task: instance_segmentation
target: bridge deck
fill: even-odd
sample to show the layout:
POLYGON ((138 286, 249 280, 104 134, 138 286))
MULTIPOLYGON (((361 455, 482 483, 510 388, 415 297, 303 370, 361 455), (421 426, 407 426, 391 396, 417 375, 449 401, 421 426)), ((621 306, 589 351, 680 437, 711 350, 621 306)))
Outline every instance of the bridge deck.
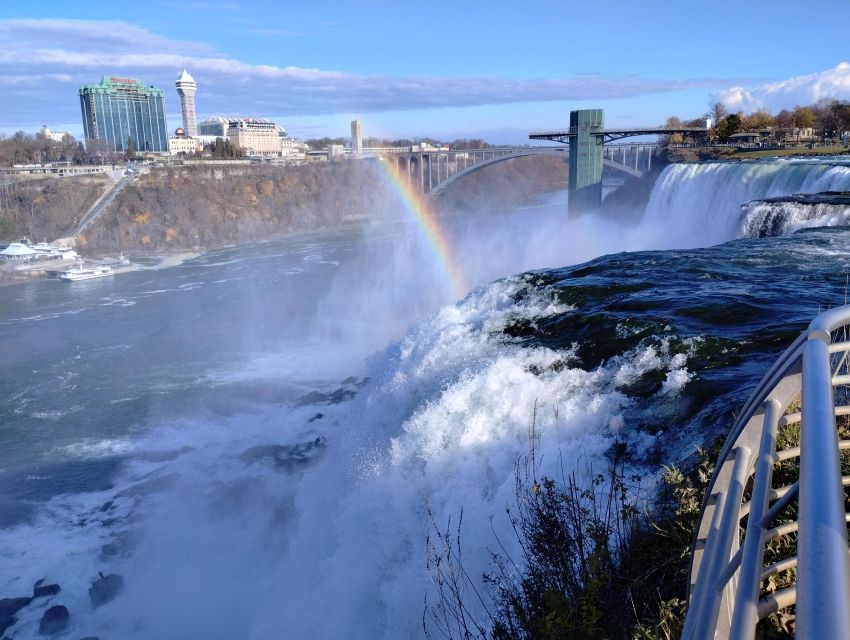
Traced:
MULTIPOLYGON (((613 141, 628 137, 647 135, 671 135, 677 133, 706 135, 710 130, 699 127, 680 127, 676 128, 664 127, 644 127, 642 128, 608 129, 591 130, 590 134, 602 138, 606 141, 613 141)), ((531 132, 529 138, 535 140, 550 140, 560 142, 566 142, 570 139, 578 136, 577 127, 569 127, 563 130, 531 132)))

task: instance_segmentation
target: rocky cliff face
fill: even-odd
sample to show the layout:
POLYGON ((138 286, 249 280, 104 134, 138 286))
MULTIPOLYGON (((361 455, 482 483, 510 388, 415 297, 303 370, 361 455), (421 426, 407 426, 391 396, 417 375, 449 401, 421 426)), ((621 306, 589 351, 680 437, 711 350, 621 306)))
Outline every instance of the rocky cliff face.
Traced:
POLYGON ((76 177, 33 179, 7 185, 0 186, 0 241, 13 241, 28 236, 32 241, 53 240, 66 235, 76 226, 82 215, 113 183, 104 175, 93 175, 76 177))
MULTIPOLYGON (((125 253, 157 253, 188 250, 249 242, 295 233, 321 230, 362 222, 398 218, 402 209, 380 168, 370 160, 286 167, 278 166, 199 166, 156 169, 144 174, 118 195, 107 211, 78 239, 77 248, 88 254, 125 253)), ((41 181, 17 187, 18 195, 8 200, 6 208, 0 208, 0 237, 11 240, 24 235, 51 240, 65 235, 107 186, 105 177, 41 181)), ((508 208, 531 201, 540 192, 565 186, 567 169, 559 158, 533 157, 502 162, 461 179, 441 197, 437 205, 441 212, 508 208)))

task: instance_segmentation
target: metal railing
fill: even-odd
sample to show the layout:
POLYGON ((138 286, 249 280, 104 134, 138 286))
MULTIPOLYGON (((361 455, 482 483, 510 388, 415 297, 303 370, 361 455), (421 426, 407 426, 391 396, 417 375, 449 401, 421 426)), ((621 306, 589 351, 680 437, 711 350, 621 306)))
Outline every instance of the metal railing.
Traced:
POLYGON ((793 607, 795 637, 810 639, 850 639, 850 569, 844 487, 850 485, 850 476, 842 475, 841 452, 850 449, 850 440, 840 438, 836 418, 850 416, 850 306, 844 306, 819 315, 768 371, 743 409, 723 447, 703 503, 701 518, 692 552, 689 589, 689 609, 682 638, 689 640, 705 640, 718 638, 753 639, 758 622, 776 612, 793 607), (796 534, 796 550, 765 564, 765 545, 788 535, 789 542, 796 534), (778 465, 800 460, 797 481, 775 487, 773 475, 778 465), (777 450, 777 440, 783 429, 799 429, 799 445, 777 450), (773 591, 762 587, 770 578, 783 572, 789 586, 773 591))
POLYGON ((129 172, 119 180, 102 199, 97 202, 85 215, 83 219, 80 223, 72 232, 69 237, 75 237, 79 235, 93 222, 99 217, 114 200, 121 191, 134 180, 137 173, 129 172))

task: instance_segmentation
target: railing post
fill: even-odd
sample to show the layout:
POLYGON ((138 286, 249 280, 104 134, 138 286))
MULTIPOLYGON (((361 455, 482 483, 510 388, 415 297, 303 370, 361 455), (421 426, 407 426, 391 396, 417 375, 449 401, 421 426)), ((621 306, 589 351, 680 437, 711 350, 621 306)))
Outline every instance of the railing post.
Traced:
POLYGON ((780 403, 775 399, 765 402, 763 427, 755 473, 746 533, 743 544, 741 566, 729 638, 740 640, 753 638, 758 620, 758 606, 766 527, 768 523, 763 523, 762 518, 768 509, 780 408, 780 403))
POLYGON ((811 640, 850 638, 850 566, 845 519, 844 496, 835 419, 832 380, 828 349, 831 339, 828 330, 818 328, 811 331, 803 350, 803 370, 800 477, 797 589, 797 617, 796 638, 811 640))
POLYGON ((695 640, 698 638, 713 639, 717 623, 717 618, 725 585, 717 583, 726 564, 730 561, 733 542, 738 536, 740 508, 752 451, 747 447, 739 446, 736 450, 729 484, 722 507, 722 514, 715 531, 709 532, 704 565, 700 570, 700 581, 703 586, 692 598, 699 606, 697 615, 687 620, 692 624, 686 626, 682 637, 695 640), (703 576, 702 571, 707 571, 703 576))

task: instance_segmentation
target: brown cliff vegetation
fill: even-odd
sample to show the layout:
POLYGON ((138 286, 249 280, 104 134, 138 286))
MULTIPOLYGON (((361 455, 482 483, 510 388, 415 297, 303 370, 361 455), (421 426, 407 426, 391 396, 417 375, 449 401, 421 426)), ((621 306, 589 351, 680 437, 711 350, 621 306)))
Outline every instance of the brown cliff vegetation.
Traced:
POLYGON ((9 241, 27 237, 35 241, 46 239, 50 241, 68 234, 79 221, 81 216, 112 183, 105 175, 92 175, 75 177, 34 179, 0 186, 0 241, 9 241))
MULTIPOLYGON (((404 215, 397 196, 380 167, 370 161, 289 166, 191 166, 156 169, 142 175, 125 189, 78 241, 78 247, 87 254, 128 253, 162 253, 245 243, 301 232, 318 231, 362 222, 396 219, 404 215)), ((51 240, 68 234, 80 217, 107 186, 104 176, 41 180, 18 184, 0 204, 0 239, 12 240, 22 236, 51 240)), ((561 159, 541 156, 509 160, 486 168, 457 181, 437 202, 442 215, 473 210, 499 210, 528 203, 540 192, 564 187, 567 169, 561 159)))

